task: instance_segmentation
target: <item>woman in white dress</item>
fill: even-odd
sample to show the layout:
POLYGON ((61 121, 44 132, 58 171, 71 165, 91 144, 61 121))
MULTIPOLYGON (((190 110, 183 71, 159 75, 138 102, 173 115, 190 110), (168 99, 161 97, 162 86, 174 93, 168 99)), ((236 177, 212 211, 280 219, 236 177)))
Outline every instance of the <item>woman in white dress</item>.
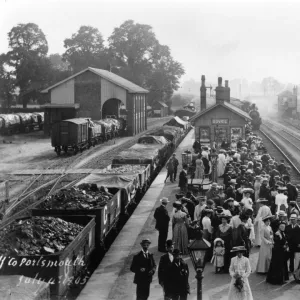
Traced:
POLYGON ((230 284, 229 291, 228 300, 253 300, 251 289, 249 283, 248 278, 251 273, 251 268, 250 263, 248 258, 243 256, 243 253, 247 250, 243 245, 238 247, 233 247, 232 252, 236 253, 236 256, 232 258, 229 270, 230 275, 232 279, 230 284))
POLYGON ((255 244, 256 246, 260 246, 261 244, 261 234, 264 223, 263 223, 262 219, 267 216, 271 216, 272 214, 270 208, 266 205, 268 202, 268 200, 261 198, 262 199, 258 199, 257 202, 260 203, 260 207, 254 221, 255 239, 255 244))
POLYGON ((218 157, 217 174, 218 177, 222 176, 224 173, 225 168, 227 161, 226 162, 226 157, 224 153, 224 151, 225 150, 221 149, 219 151, 218 157))
POLYGON ((273 233, 270 224, 272 216, 268 216, 261 219, 264 223, 261 234, 261 245, 258 258, 256 270, 257 273, 262 273, 264 274, 268 272, 271 261, 272 254, 273 240, 273 233))

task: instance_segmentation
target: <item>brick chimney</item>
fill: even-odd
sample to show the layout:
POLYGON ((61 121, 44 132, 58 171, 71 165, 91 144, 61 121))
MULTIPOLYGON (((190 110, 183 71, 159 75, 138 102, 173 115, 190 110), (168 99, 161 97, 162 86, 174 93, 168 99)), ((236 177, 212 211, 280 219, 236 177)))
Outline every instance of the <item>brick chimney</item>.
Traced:
POLYGON ((225 99, 224 95, 225 97, 225 89, 222 85, 222 77, 218 77, 218 85, 215 90, 216 94, 216 102, 217 104, 222 103, 223 103, 225 99))
POLYGON ((228 80, 225 80, 224 95, 224 99, 225 101, 230 103, 230 89, 228 84, 228 80))
POLYGON ((206 94, 205 79, 205 75, 202 75, 201 78, 200 96, 200 111, 202 111, 206 109, 206 94))

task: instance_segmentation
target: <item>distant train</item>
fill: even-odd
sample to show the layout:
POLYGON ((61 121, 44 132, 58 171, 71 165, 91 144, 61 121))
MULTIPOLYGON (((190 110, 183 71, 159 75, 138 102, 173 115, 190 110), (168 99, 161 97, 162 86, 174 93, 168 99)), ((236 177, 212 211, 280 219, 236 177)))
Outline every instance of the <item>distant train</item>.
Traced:
POLYGON ((27 113, 5 114, 0 114, 0 133, 5 135, 9 135, 20 132, 29 132, 34 130, 35 129, 41 130, 43 129, 44 121, 44 112, 34 112, 32 113, 27 113))
POLYGON ((107 118, 102 120, 96 121, 92 121, 88 118, 76 118, 72 119, 64 120, 53 124, 51 132, 51 143, 57 155, 60 155, 62 150, 66 153, 71 150, 76 154, 80 151, 81 152, 85 149, 113 138, 124 135, 126 131, 126 121, 122 119, 107 118))
POLYGON ((249 114, 252 119, 251 123, 253 131, 254 130, 259 130, 260 128, 261 122, 262 124, 262 118, 261 120, 260 114, 257 109, 252 109, 249 113, 249 114))

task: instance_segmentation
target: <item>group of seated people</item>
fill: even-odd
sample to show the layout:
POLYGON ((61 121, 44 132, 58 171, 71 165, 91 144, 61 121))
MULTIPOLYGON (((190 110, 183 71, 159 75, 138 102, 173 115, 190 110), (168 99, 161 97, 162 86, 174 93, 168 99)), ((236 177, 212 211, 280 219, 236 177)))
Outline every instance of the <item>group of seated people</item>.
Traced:
POLYGON ((297 203, 299 185, 291 184, 291 168, 282 160, 278 161, 268 153, 263 144, 262 139, 253 133, 249 132, 245 140, 237 139, 234 143, 235 147, 231 148, 228 143, 222 146, 226 149, 219 149, 217 167, 218 178, 223 178, 223 185, 218 185, 215 181, 205 195, 200 196, 197 191, 177 194, 177 210, 180 203, 180 209, 186 213, 188 222, 188 236, 190 240, 194 238, 195 228, 201 227, 204 238, 210 242, 212 246, 205 259, 212 262, 216 267, 216 273, 228 273, 232 254, 230 250, 237 246, 244 246, 247 250, 245 255, 249 257, 252 247, 260 247, 256 269, 257 273, 267 274, 267 281, 274 284, 282 284, 289 279, 288 270, 293 273, 295 278, 300 280, 300 222, 299 207, 297 203))

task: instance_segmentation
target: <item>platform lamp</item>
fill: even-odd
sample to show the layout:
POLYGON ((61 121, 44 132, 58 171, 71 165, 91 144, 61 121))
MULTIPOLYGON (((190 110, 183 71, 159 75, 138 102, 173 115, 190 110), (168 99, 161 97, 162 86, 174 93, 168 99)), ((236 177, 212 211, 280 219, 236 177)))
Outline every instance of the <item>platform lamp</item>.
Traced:
POLYGON ((202 300, 202 285, 203 273, 205 266, 206 261, 205 260, 207 250, 209 250, 211 246, 210 242, 209 242, 202 237, 202 231, 198 227, 196 234, 196 239, 191 242, 188 246, 188 251, 193 264, 194 268, 196 272, 197 286, 197 300, 202 300))

